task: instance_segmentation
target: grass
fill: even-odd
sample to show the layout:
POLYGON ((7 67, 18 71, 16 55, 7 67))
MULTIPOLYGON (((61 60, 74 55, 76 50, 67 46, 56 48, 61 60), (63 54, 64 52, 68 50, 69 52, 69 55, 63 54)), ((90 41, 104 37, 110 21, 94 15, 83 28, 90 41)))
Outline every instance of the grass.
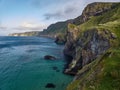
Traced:
POLYGON ((67 90, 80 90, 78 89, 82 84, 83 86, 83 81, 85 85, 84 84, 83 90, 120 90, 120 85, 119 87, 120 83, 120 51, 117 47, 117 49, 111 49, 107 51, 112 53, 110 54, 103 54, 105 55, 101 57, 101 61, 99 64, 99 60, 95 60, 95 61, 91 63, 91 70, 81 79, 79 79, 75 81, 68 86, 67 90), (94 76, 94 78, 90 78, 89 80, 89 77, 93 74, 94 76), (97 71, 100 73, 98 73, 95 75, 94 75, 96 72, 97 71), (98 70, 99 67, 99 71, 98 70))
POLYGON ((103 28, 110 29, 110 30, 114 28, 117 28, 120 24, 120 3, 118 4, 117 4, 116 8, 115 8, 110 11, 105 13, 105 14, 95 17, 93 16, 90 18, 91 19, 81 25, 77 27, 81 28, 79 29, 83 31, 93 28, 103 28))
POLYGON ((102 73, 101 78, 98 78, 99 83, 94 82, 97 84, 95 84, 96 88, 96 90, 120 90, 120 85, 119 87, 120 83, 120 50, 115 50, 113 49, 114 52, 113 52, 112 56, 108 57, 106 57, 102 60, 101 64, 103 65, 103 71, 100 73, 102 73))

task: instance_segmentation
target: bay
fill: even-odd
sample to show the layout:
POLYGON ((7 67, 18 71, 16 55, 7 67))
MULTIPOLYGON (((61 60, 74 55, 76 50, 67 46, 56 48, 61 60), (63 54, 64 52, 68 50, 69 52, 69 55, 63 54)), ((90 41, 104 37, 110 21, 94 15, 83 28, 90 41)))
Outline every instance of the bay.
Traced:
POLYGON ((55 44, 53 39, 37 37, 0 37, 0 90, 65 90, 66 86, 72 81, 73 77, 68 75, 63 74, 64 64, 65 66, 66 62, 64 58, 63 51, 64 46, 55 44), (51 55, 56 57, 58 59, 56 60, 45 60, 44 57, 46 55, 51 55), (44 87, 49 83, 51 83, 55 85, 55 88, 48 88, 44 87))

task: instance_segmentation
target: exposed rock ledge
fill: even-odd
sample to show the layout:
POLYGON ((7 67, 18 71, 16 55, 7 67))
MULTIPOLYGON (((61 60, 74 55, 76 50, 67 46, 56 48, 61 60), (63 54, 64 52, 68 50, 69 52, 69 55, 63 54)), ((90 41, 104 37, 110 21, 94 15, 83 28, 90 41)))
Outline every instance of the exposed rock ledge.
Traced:
POLYGON ((110 41, 114 39, 115 39, 115 35, 109 31, 104 29, 100 30, 96 29, 97 28, 93 29, 84 31, 79 30, 79 28, 75 27, 77 26, 69 25, 68 28, 67 41, 65 45, 64 54, 68 56, 71 56, 73 59, 71 63, 70 63, 68 67, 65 71, 65 73, 74 75, 77 74, 78 70, 80 70, 84 66, 90 63, 95 60, 98 56, 106 52, 110 47, 111 43, 110 41))

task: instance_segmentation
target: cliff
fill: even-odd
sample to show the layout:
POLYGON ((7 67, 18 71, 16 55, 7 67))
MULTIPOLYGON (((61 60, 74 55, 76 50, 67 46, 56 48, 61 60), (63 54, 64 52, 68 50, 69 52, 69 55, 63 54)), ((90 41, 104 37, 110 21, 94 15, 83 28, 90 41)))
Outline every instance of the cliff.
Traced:
POLYGON ((70 62, 66 69, 64 73, 68 74, 75 75, 75 77, 73 81, 67 88, 67 90, 119 90, 120 88, 119 84, 120 84, 120 36, 120 3, 113 3, 115 4, 109 3, 93 3, 91 4, 90 4, 84 9, 83 14, 85 16, 85 21, 79 25, 69 24, 68 27, 66 41, 64 52, 65 55, 71 58, 70 62), (106 6, 108 7, 106 10, 106 6))
POLYGON ((61 22, 58 22, 54 24, 52 24, 46 29, 42 32, 41 33, 42 35, 46 35, 51 36, 57 39, 56 42, 57 43, 63 43, 61 42, 65 43, 66 41, 67 27, 69 23, 77 25, 79 25, 87 21, 93 16, 98 16, 105 12, 106 12, 112 9, 113 7, 114 9, 115 3, 96 3, 98 2, 90 4, 86 7, 85 8, 83 11, 82 15, 78 16, 77 18, 61 22))

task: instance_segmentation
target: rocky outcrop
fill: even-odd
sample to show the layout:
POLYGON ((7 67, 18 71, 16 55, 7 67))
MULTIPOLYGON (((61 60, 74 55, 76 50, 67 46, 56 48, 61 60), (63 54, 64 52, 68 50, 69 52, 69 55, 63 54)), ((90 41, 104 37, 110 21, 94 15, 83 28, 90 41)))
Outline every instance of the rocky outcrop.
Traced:
POLYGON ((55 84, 49 83, 44 87, 47 88, 55 88, 57 86, 53 85, 55 84))
POLYGON ((73 26, 72 25, 72 29, 70 26, 71 26, 70 24, 68 28, 67 41, 65 45, 64 54, 68 56, 71 56, 73 59, 71 63, 70 63, 68 67, 65 71, 65 73, 75 75, 78 71, 79 70, 83 68, 84 66, 90 63, 95 60, 98 56, 103 54, 104 53, 110 48, 112 38, 113 39, 115 39, 114 35, 108 30, 104 29, 98 30, 100 29, 95 28, 90 30, 82 31, 77 27, 73 26))
POLYGON ((88 4, 83 11, 82 16, 85 18, 82 20, 87 21, 89 19, 90 19, 91 16, 97 16, 101 15, 106 12, 114 8, 115 4, 116 3, 104 3, 100 2, 102 3, 98 2, 94 2, 96 3, 88 4))
POLYGON ((61 34, 57 34, 59 35, 56 35, 55 39, 55 43, 61 45, 61 44, 65 44, 66 42, 66 35, 61 34))
POLYGON ((49 60, 56 60, 56 58, 55 57, 50 55, 46 55, 45 57, 44 55, 44 59, 49 60))
POLYGON ((103 2, 105 3, 101 2, 96 2, 94 3, 88 4, 85 8, 82 13, 83 14, 77 17, 78 18, 73 19, 72 24, 79 25, 87 21, 92 17, 90 16, 97 16, 101 15, 106 12, 114 8, 115 4, 116 3, 107 3, 103 2))

